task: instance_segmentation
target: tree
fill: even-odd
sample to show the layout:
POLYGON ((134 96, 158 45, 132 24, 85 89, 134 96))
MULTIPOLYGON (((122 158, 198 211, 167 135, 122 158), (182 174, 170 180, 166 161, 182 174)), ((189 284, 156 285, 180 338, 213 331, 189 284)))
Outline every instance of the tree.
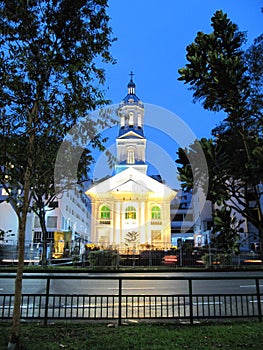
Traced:
POLYGON ((221 249, 226 253, 230 253, 234 252, 238 255, 240 245, 238 232, 243 221, 244 220, 238 220, 235 215, 233 215, 231 208, 227 207, 228 206, 224 206, 216 209, 213 214, 214 224, 213 230, 211 238, 211 243, 220 249, 221 249))
MULTIPOLYGON (((102 85, 105 79, 104 69, 99 68, 100 64, 114 62, 109 50, 113 41, 109 24, 109 18, 106 12, 107 0, 78 0, 74 1, 66 0, 2 0, 0 4, 0 46, 1 50, 0 61, 0 102, 1 112, 0 116, 1 132, 1 185, 9 192, 9 200, 17 214, 19 222, 19 260, 15 285, 15 297, 13 318, 9 344, 9 348, 19 347, 20 306, 24 260, 25 228, 27 213, 30 206, 33 193, 32 186, 43 183, 45 173, 37 158, 41 152, 37 146, 39 140, 55 139, 55 145, 62 141, 65 135, 77 121, 80 116, 86 116, 88 112, 106 103, 102 89, 102 85)), ((90 124, 91 128, 95 128, 98 121, 90 124)))
MULTIPOLYGON (((198 32, 194 42, 187 47, 187 57, 188 62, 185 67, 179 69, 179 79, 190 85, 190 89, 194 91, 193 96, 195 101, 201 101, 204 108, 213 111, 222 111, 226 113, 226 117, 219 127, 212 130, 216 140, 205 140, 202 145, 208 160, 210 189, 209 194, 211 198, 242 214, 258 228, 261 239, 263 241, 263 229, 262 210, 260 204, 262 193, 258 186, 261 182, 263 174, 263 160, 257 156, 262 149, 262 94, 262 82, 257 74, 262 68, 257 62, 258 53, 262 50, 262 37, 256 42, 256 46, 245 54, 241 48, 245 41, 245 34, 238 31, 238 27, 221 11, 217 11, 212 18, 211 25, 214 31, 209 34, 198 32), (254 217, 256 207, 259 215, 254 217), (250 61, 246 60, 249 55, 250 61), (250 207, 253 201, 254 206, 250 207), (224 162, 220 161, 219 156, 224 162)), ((185 175, 189 174, 189 169, 181 170, 185 175)))
POLYGON ((251 109, 256 111, 257 116, 258 114, 258 119, 257 128, 258 126, 262 132, 262 120, 263 114, 262 116, 263 102, 263 33, 257 38, 255 39, 253 45, 246 51, 244 55, 244 59, 247 65, 248 69, 248 73, 250 77, 251 89, 250 103, 252 107, 251 109))
MULTIPOLYGON (((35 151, 36 165, 39 170, 36 172, 39 176, 35 177, 31 187, 32 201, 30 207, 37 216, 38 216, 42 233, 43 241, 42 266, 47 266, 47 239, 46 216, 46 211, 54 209, 54 203, 68 190, 73 187, 78 187, 80 192, 84 182, 88 180, 88 169, 93 160, 90 149, 83 149, 81 158, 78 164, 78 176, 75 180, 72 174, 67 174, 67 178, 64 176, 62 180, 64 185, 58 191, 55 187, 54 173, 55 173, 56 156, 58 152, 61 143, 56 138, 56 134, 52 137, 44 137, 38 138, 37 145, 35 151)), ((102 138, 98 134, 95 139, 92 140, 91 145, 100 149, 104 151, 104 147, 102 143, 106 140, 102 138)), ((74 146, 79 146, 78 141, 74 146)))
POLYGON ((180 78, 177 78, 191 85, 191 90, 194 90, 193 96, 195 101, 203 101, 202 103, 204 108, 213 111, 223 110, 228 114, 226 119, 233 122, 237 120, 242 121, 246 117, 247 107, 247 100, 250 94, 249 83, 249 77, 244 73, 248 70, 243 61, 243 53, 241 47, 245 40, 245 34, 238 31, 237 25, 230 21, 222 11, 217 11, 213 17, 211 25, 214 30, 211 34, 206 34, 198 32, 194 42, 186 47, 187 53, 186 57, 189 62, 185 67, 179 69, 180 78))
MULTIPOLYGON (((213 232, 221 232, 218 242, 223 241, 222 234, 228 231, 233 233, 233 227, 235 227, 237 232, 241 224, 241 220, 221 220, 221 228, 214 222, 223 215, 221 214, 226 212, 234 218, 237 212, 260 229, 260 223, 255 213, 257 206, 256 201, 253 206, 249 183, 249 173, 244 165, 241 151, 241 157, 237 152, 233 154, 229 150, 232 144, 216 141, 212 139, 207 139, 203 138, 195 142, 200 144, 206 157, 208 168, 208 181, 202 175, 202 168, 199 167, 198 162, 191 166, 194 168, 195 176, 199 178, 199 183, 201 187, 208 184, 207 199, 216 205, 217 211, 213 211, 214 225, 213 232), (240 173, 244 176, 241 182, 240 173), (245 182, 245 176, 247 176, 247 182, 245 182), (224 230, 222 228, 224 222, 224 230)), ((188 158, 194 158, 190 155, 195 153, 195 143, 187 149, 183 149, 179 148, 176 163, 180 164, 178 170, 182 188, 188 190, 193 189, 193 173, 188 158)), ((228 246, 231 247, 231 241, 225 236, 226 242, 229 242, 228 246)), ((232 139, 233 144, 236 141, 232 139)), ((258 190, 258 195, 261 193, 258 190)))
POLYGON ((200 141, 196 140, 194 144, 185 149, 179 148, 177 153, 179 158, 175 162, 182 165, 178 167, 179 177, 183 189, 188 191, 193 189, 194 186, 193 181, 193 174, 195 174, 201 188, 208 187, 207 195, 207 199, 220 205, 225 201, 229 200, 230 196, 227 190, 227 183, 228 177, 224 170, 226 166, 230 161, 228 156, 221 147, 211 139, 202 138, 200 141), (208 174, 203 174, 203 170, 198 163, 198 157, 194 157, 197 147, 201 147, 206 159, 208 170, 208 174), (190 163, 189 159, 195 159, 195 161, 190 163))

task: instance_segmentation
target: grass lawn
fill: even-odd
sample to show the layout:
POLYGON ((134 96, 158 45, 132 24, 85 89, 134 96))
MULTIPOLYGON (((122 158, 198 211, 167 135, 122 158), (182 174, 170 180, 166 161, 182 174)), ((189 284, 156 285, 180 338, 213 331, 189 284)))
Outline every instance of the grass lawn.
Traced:
MULTIPOLYGON (((244 322, 239 322, 235 321, 224 323, 211 323, 207 324, 203 323, 192 325, 153 323, 143 323, 124 325, 120 327, 110 327, 106 324, 96 323, 60 323, 50 324, 46 327, 36 323, 26 323, 21 326, 22 350, 59 350, 63 349, 70 350, 148 350, 158 350, 162 349, 181 350, 185 349, 198 350, 221 349, 225 350, 246 349, 246 350, 255 349, 259 350, 263 348, 263 324, 256 321, 244 322)), ((10 324, 6 323, 0 323, 0 349, 6 350, 7 346, 10 324)))

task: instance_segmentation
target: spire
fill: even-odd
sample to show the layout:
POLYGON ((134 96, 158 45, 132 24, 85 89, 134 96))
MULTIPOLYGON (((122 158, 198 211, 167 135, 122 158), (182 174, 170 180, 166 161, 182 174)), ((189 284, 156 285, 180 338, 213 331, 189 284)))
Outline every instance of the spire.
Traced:
POLYGON ((134 73, 132 71, 128 74, 130 75, 130 80, 127 86, 128 88, 128 93, 122 101, 121 105, 119 106, 121 107, 124 105, 137 105, 143 108, 143 104, 140 100, 135 93, 135 90, 136 86, 133 80, 134 73))
POLYGON ((136 88, 134 81, 133 83, 133 79, 134 73, 131 71, 129 75, 130 75, 130 82, 128 84, 128 94, 131 95, 135 95, 135 86, 136 88))
POLYGON ((143 124, 144 110, 143 102, 135 95, 135 84, 133 80, 134 73, 131 70, 130 75, 130 80, 128 84, 128 94, 119 105, 118 114, 120 118, 120 125, 119 134, 116 140, 118 165, 114 166, 117 173, 129 167, 132 167, 146 174, 147 170, 147 166, 145 162, 145 157, 146 139, 144 136, 143 124))

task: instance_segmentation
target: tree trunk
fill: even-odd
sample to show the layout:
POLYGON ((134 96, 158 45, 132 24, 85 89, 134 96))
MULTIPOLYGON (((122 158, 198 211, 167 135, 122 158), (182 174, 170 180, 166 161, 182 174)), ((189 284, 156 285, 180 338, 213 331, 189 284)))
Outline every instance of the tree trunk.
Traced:
POLYGON ((28 143, 28 148, 27 165, 25 169, 24 177, 23 190, 23 199, 21 209, 18 205, 16 211, 18 216, 19 222, 18 245, 19 243, 18 256, 18 262, 17 273, 15 281, 15 291, 14 306, 10 336, 8 345, 7 350, 20 350, 20 329, 21 307, 22 283, 23 278, 25 245, 25 235, 27 216, 29 206, 30 202, 30 196, 31 178, 33 162, 33 153, 35 137, 35 130, 33 118, 33 114, 37 111, 37 102, 33 109, 34 113, 28 113, 28 128, 29 132, 28 143))
POLYGON ((263 226, 262 221, 258 227, 259 232, 259 236, 260 250, 260 251, 262 263, 261 264, 263 263, 263 226))
POLYGON ((25 234, 27 214, 29 205, 30 179, 30 172, 28 167, 25 174, 24 193, 23 204, 21 210, 21 216, 19 216, 19 228, 18 245, 19 243, 18 252, 18 262, 17 273, 15 281, 15 292, 14 307, 12 321, 11 331, 8 345, 7 349, 10 350, 20 349, 20 332, 21 302, 22 288, 22 284, 24 265, 25 239, 25 234))
POLYGON ((43 267, 47 266, 47 232, 45 220, 45 210, 44 208, 40 211, 39 215, 40 225, 42 231, 43 237, 43 244, 42 261, 42 265, 43 267))

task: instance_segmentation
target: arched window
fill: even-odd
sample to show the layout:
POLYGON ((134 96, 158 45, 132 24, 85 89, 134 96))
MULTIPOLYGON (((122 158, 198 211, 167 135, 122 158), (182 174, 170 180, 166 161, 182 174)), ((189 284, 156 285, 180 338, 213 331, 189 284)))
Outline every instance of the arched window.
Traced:
POLYGON ((151 215, 152 219, 157 220, 161 219, 161 210, 159 206, 153 206, 152 208, 151 215))
POLYGON ((130 164, 134 164, 135 162, 134 149, 132 148, 130 148, 126 151, 128 152, 127 157, 127 163, 130 164))
POLYGON ((132 206, 128 206, 125 211, 125 219, 136 219, 136 209, 132 206))
POLYGON ((110 209, 109 207, 104 205, 104 206, 101 207, 100 212, 100 219, 110 219, 110 209))
POLYGON ((129 115, 129 126, 133 126, 134 124, 134 116, 132 112, 130 112, 129 115))
POLYGON ((139 125, 137 126, 141 128, 142 126, 142 118, 141 114, 138 114, 137 120, 138 120, 137 124, 139 125))
POLYGON ((122 127, 126 126, 125 125, 125 116, 123 115, 121 115, 121 120, 120 118, 121 126, 122 127))

